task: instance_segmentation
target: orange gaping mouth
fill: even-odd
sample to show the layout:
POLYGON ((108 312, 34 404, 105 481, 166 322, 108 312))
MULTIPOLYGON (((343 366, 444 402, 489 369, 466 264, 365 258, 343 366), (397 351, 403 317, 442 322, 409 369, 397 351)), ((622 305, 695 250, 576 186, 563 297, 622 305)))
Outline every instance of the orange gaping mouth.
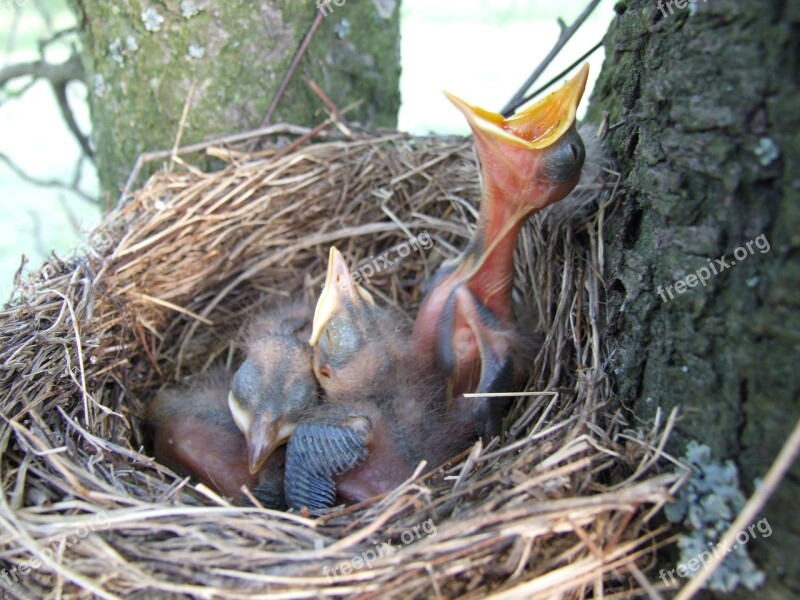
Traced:
POLYGON ((506 119, 502 115, 469 104, 452 94, 445 92, 446 96, 463 112, 475 133, 485 133, 519 147, 529 149, 544 149, 556 142, 574 123, 577 107, 584 92, 590 66, 586 62, 574 77, 565 83, 562 87, 506 119))

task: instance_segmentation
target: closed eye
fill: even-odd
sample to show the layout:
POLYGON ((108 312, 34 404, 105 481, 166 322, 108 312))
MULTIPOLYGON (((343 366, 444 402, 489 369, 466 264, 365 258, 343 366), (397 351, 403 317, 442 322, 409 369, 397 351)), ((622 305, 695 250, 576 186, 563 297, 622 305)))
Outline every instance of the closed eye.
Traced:
POLYGON ((572 152, 573 160, 576 161, 579 159, 580 155, 580 149, 577 144, 573 143, 570 144, 570 149, 572 152))

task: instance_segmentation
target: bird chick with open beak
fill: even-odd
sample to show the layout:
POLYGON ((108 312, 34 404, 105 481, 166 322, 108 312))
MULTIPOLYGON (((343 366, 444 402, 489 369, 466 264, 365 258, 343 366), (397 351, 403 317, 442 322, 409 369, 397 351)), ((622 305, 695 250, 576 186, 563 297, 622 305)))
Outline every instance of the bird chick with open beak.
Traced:
POLYGON ((248 452, 247 462, 251 473, 257 472, 267 458, 289 438, 302 414, 317 401, 317 386, 311 366, 312 348, 306 341, 311 323, 311 310, 304 304, 297 301, 262 312, 247 328, 245 343, 245 359, 232 378, 228 400, 229 409, 235 423, 244 435, 248 452))
POLYGON ((533 214, 567 196, 578 182, 584 160, 584 144, 575 127, 575 113, 586 84, 589 69, 587 64, 563 87, 507 119, 498 114, 471 105, 450 94, 446 95, 466 117, 473 132, 475 145, 481 168, 482 192, 479 215, 474 236, 460 256, 441 267, 420 307, 413 330, 417 351, 435 361, 446 377, 451 411, 474 425, 475 433, 487 438, 499 434, 506 403, 488 398, 465 398, 461 395, 469 392, 486 393, 510 391, 521 382, 525 372, 519 350, 525 341, 518 330, 512 310, 513 258, 517 238, 526 220, 533 214))
POLYGON ((333 505, 336 500, 351 504, 391 490, 412 475, 420 460, 425 459, 429 466, 437 466, 454 452, 441 411, 443 388, 425 365, 419 362, 410 339, 410 323, 404 316, 392 310, 378 307, 369 293, 353 281, 343 257, 335 248, 331 249, 326 281, 315 311, 310 343, 313 347, 313 370, 324 392, 323 401, 298 425, 287 445, 285 489, 289 507, 317 509, 333 505))
POLYGON ((283 491, 284 452, 276 453, 254 474, 249 470, 247 444, 231 417, 227 405, 230 375, 220 368, 209 373, 196 376, 188 385, 181 388, 166 388, 161 390, 148 406, 148 421, 154 431, 154 453, 157 460, 175 470, 193 475, 212 489, 240 504, 247 500, 240 489, 244 485, 249 487, 255 497, 268 508, 286 509, 283 491))

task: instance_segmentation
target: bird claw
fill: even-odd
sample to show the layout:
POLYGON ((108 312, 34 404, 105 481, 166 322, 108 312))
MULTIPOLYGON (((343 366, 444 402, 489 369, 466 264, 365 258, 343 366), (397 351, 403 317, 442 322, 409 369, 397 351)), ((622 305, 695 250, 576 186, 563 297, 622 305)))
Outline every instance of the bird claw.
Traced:
POLYGON ((336 488, 333 477, 353 468, 365 460, 368 454, 366 442, 371 432, 371 428, 367 419, 359 417, 350 424, 342 425, 314 422, 303 422, 297 426, 287 445, 285 482, 284 486, 286 501, 291 508, 299 509, 305 506, 312 510, 326 508, 333 505, 336 495, 336 488))

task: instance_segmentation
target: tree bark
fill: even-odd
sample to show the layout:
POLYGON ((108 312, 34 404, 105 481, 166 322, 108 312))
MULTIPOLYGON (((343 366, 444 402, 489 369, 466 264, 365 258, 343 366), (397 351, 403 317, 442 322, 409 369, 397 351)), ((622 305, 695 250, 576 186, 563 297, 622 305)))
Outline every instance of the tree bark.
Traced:
MULTIPOLYGON (((800 380, 798 376, 800 341, 800 203, 798 77, 800 2, 782 0, 630 0, 617 3, 618 18, 608 34, 606 64, 592 98, 592 120, 607 110, 612 128, 609 138, 628 193, 607 229, 609 274, 608 333, 613 357, 611 367, 620 398, 636 420, 651 420, 657 408, 682 407, 682 417, 669 448, 680 457, 689 439, 710 445, 716 459, 734 459, 746 496, 754 491, 754 479, 763 476, 800 416, 800 380), (766 252, 752 244, 753 252, 736 250, 761 237, 770 245, 766 252), (719 271, 702 285, 697 277, 713 265, 719 271), (730 267, 723 271, 716 259, 724 256, 730 267)), ((800 597, 800 533, 795 516, 800 472, 797 462, 764 513, 775 534, 748 545, 748 551, 769 578, 759 598, 800 597)), ((735 596, 752 597, 746 590, 735 596)))
MULTIPOLYGON (((108 2, 104 0, 73 0, 82 34, 99 177, 102 190, 115 194, 124 183, 140 152, 172 148, 190 88, 194 91, 181 143, 186 144, 259 127, 289 64, 317 13, 316 3, 291 0, 236 1, 184 0, 108 2)), ((340 109, 361 98, 365 102, 346 117, 371 127, 394 127, 399 106, 399 0, 351 0, 327 5, 326 15, 271 122, 285 121, 300 125, 316 125, 326 117, 322 103, 303 79, 312 78, 340 109)))

